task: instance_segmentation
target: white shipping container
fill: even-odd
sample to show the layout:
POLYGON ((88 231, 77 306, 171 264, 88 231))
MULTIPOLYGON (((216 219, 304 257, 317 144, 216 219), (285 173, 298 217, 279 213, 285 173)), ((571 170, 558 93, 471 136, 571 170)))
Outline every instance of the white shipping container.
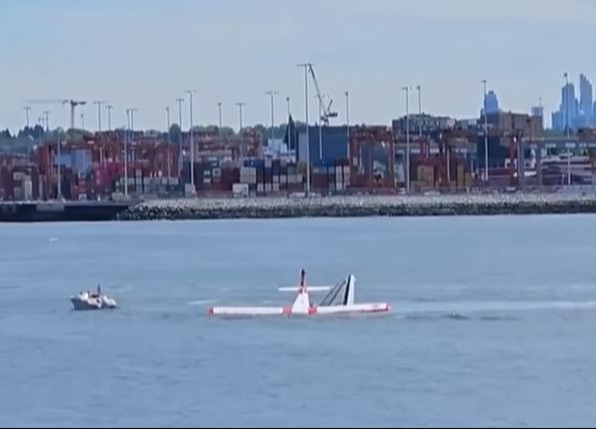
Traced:
POLYGON ((265 159, 265 168, 272 168, 272 160, 270 159, 265 159))
POLYGON ((278 192, 280 191, 280 187, 279 183, 274 183, 272 186, 272 191, 274 192, 278 192))
POLYGON ((233 193, 236 195, 248 196, 249 192, 249 186, 246 184, 239 184, 235 183, 237 184, 233 184, 233 193))
POLYGON ((279 184, 280 182, 280 177, 278 176, 273 176, 273 184, 279 184))
POLYGON ((262 193, 263 191, 264 193, 264 185, 261 183, 260 182, 257 186, 257 191, 262 193))
POLYGON ((211 184, 211 178, 204 178, 203 183, 206 184, 211 184))
POLYGON ((265 192, 272 192, 272 184, 270 183, 266 183, 265 186, 265 192))
POLYGON ((287 184, 288 182, 288 176, 284 175, 282 176, 280 176, 280 183, 283 184, 287 184))
POLYGON ((298 174, 297 176, 296 174, 296 182, 294 183, 303 183, 304 181, 303 179, 303 175, 302 174, 298 174))

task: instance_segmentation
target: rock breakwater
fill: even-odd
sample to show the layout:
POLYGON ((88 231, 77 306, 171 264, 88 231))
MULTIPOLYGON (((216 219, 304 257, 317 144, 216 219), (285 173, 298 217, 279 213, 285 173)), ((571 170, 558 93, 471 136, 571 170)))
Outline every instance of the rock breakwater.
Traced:
POLYGON ((596 213, 596 195, 552 194, 498 194, 489 195, 411 196, 362 196, 303 198, 198 199, 164 200, 148 201, 132 206, 118 215, 118 220, 188 220, 211 219, 325 217, 424 216, 487 215, 556 214, 596 213))

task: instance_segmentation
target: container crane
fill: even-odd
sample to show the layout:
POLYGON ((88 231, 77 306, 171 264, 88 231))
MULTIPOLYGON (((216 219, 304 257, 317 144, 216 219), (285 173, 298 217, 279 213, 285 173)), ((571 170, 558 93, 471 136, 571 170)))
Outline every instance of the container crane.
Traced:
POLYGON ((46 99, 44 100, 28 100, 27 103, 30 104, 60 104, 64 105, 66 104, 70 104, 70 128, 73 129, 75 128, 75 111, 77 106, 87 104, 87 101, 80 101, 69 99, 71 100, 65 99, 46 99))
POLYGON ((331 110, 331 108, 333 101, 329 95, 323 96, 320 89, 314 68, 313 64, 308 63, 308 68, 314 84, 316 92, 316 97, 319 101, 320 117, 321 122, 326 125, 329 125, 329 119, 338 117, 338 113, 331 110), (326 107, 323 101, 324 98, 328 98, 329 102, 326 107))

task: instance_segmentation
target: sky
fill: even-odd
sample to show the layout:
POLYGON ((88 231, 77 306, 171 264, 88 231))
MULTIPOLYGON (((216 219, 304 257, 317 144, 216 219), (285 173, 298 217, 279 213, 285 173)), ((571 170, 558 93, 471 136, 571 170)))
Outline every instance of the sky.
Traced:
MULTIPOLYGON (((466 118, 477 117, 482 103, 482 79, 487 79, 489 88, 497 92, 502 109, 526 112, 542 98, 547 114, 558 107, 565 71, 576 84, 581 71, 596 82, 596 57, 594 53, 596 0, 174 0, 0 0, 0 128, 18 129, 25 124, 24 106, 28 100, 81 99, 90 102, 76 114, 85 113, 85 127, 96 130, 99 118, 93 100, 108 100, 113 106, 112 127, 126 125, 126 107, 136 107, 135 128, 166 129, 166 106, 172 108, 172 122, 178 118, 177 98, 183 96, 186 89, 197 89, 193 104, 195 124, 217 124, 218 118, 217 102, 222 103, 224 125, 238 127, 237 101, 245 101, 244 124, 271 123, 270 102, 265 90, 279 90, 276 102, 276 123, 286 119, 286 96, 290 97, 293 116, 302 121, 305 115, 304 73, 296 64, 314 62, 322 93, 331 95, 340 117, 333 123, 346 123, 345 90, 350 92, 350 123, 389 125, 391 120, 406 113, 404 86, 413 86, 408 109, 418 111, 417 85, 421 85, 422 110, 431 113, 466 118)), ((69 119, 61 105, 32 103, 31 121, 35 122, 43 110, 50 110, 50 126, 61 126, 69 119)), ((317 109, 313 86, 310 82, 309 106, 312 123, 317 109)), ((184 103, 183 127, 189 126, 189 102, 184 103)), ((103 129, 107 122, 105 110, 102 114, 103 129)))

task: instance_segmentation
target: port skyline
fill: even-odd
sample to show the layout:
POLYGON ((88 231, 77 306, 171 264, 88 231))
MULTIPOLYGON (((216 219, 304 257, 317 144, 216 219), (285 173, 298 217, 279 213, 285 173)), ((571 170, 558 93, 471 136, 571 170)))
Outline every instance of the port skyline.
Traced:
MULTIPOLYGON (((190 86, 201 90, 195 100, 197 124, 218 124, 218 102, 222 102, 222 124, 238 127, 235 102, 245 101, 244 123, 268 123, 270 106, 265 91, 274 89, 281 92, 275 103, 279 119, 284 110, 283 99, 289 95, 295 119, 302 120, 303 106, 302 75, 293 65, 306 61, 315 63, 323 94, 331 94, 341 122, 343 115, 343 92, 351 92, 351 119, 353 123, 386 124, 404 112, 402 85, 423 86, 423 111, 460 118, 477 117, 482 100, 481 79, 487 79, 489 89, 496 90, 505 109, 524 113, 542 100, 547 112, 558 109, 563 72, 575 78, 581 71, 590 76, 596 68, 594 60, 583 54, 591 47, 584 27, 578 24, 593 6, 585 2, 571 2, 555 11, 537 9, 537 1, 528 0, 514 8, 481 7, 470 1, 458 0, 449 6, 423 7, 422 2, 377 0, 374 4, 359 2, 310 1, 280 9, 270 8, 271 1, 257 0, 249 5, 235 4, 233 10, 220 3, 185 3, 164 13, 164 3, 141 11, 134 0, 120 4, 116 18, 112 3, 88 3, 76 7, 65 2, 46 6, 6 0, 1 19, 7 32, 14 26, 29 29, 18 42, 6 40, 1 44, 7 59, 2 61, 5 87, 0 112, 0 126, 14 130, 22 128, 24 121, 23 101, 32 98, 83 98, 89 102, 75 118, 80 124, 82 112, 87 129, 98 129, 93 101, 110 100, 113 127, 126 125, 125 109, 132 105, 138 108, 135 123, 139 129, 165 128, 165 107, 170 106, 176 114, 176 99, 190 86), (575 25, 560 39, 554 30, 573 21, 575 25), (553 57, 552 52, 562 52, 573 40, 574 48, 570 55, 553 57), (52 26, 58 17, 69 17, 69 26, 52 26), (76 66, 64 68, 63 54, 75 59, 76 66), (538 34, 545 35, 537 46, 526 44, 538 34), (378 24, 364 31, 361 24, 367 20, 378 24), (85 31, 93 21, 93 28, 110 28, 110 31, 85 31), (308 22, 310 31, 303 32, 303 23, 308 22)), ((33 123, 48 106, 32 106, 31 119, 33 123)), ((61 111, 52 106, 51 122, 60 121, 61 111)), ((316 101, 313 97, 311 113, 316 113, 316 101)), ((107 111, 101 125, 107 127, 107 111)))

